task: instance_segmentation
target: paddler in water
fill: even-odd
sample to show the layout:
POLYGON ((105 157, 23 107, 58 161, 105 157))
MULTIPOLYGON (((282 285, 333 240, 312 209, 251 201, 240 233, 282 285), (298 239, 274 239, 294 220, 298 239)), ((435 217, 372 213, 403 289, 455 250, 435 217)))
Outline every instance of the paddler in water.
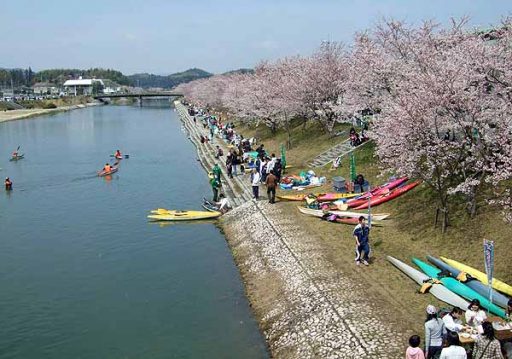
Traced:
POLYGON ((10 177, 6 177, 5 180, 5 190, 8 191, 12 190, 12 181, 8 178, 10 177))
POLYGON ((104 172, 110 172, 112 170, 112 166, 108 163, 106 163, 103 169, 104 172))
POLYGON ((119 149, 117 151, 116 149, 115 158, 118 159, 122 159, 122 155, 119 149))

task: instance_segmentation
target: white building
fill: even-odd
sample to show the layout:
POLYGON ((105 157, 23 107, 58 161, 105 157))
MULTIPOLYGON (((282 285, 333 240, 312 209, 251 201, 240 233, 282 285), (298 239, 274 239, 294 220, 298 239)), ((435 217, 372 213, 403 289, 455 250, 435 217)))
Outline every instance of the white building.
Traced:
POLYGON ((71 80, 67 80, 63 85, 67 94, 71 94, 75 96, 80 95, 93 95, 93 84, 98 83, 101 88, 105 86, 101 79, 83 79, 80 77, 79 79, 71 80))

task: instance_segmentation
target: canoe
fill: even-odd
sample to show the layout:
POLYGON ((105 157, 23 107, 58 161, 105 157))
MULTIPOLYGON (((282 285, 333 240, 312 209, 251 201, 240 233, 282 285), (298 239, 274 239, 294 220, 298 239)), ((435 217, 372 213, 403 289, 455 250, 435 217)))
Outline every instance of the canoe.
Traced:
MULTIPOLYGON (((300 207, 298 206, 299 211, 304 214, 320 218, 322 218, 326 213, 339 215, 333 212, 336 212, 334 211, 325 211, 312 209, 305 207, 300 207)), ((352 217, 348 216, 350 217, 338 218, 335 222, 346 224, 356 225, 359 223, 358 220, 359 217, 352 217)), ((378 221, 373 221, 372 219, 372 225, 378 226, 382 224, 378 221)))
MULTIPOLYGON (((389 193, 381 195, 382 196, 372 198, 370 201, 370 205, 373 207, 378 205, 389 201, 407 192, 415 187, 420 184, 419 180, 411 183, 398 188, 393 189, 389 193)), ((368 205, 368 201, 364 201, 366 202, 354 208, 356 210, 367 209, 369 204, 368 205)))
POLYGON ((357 198, 347 201, 347 203, 352 203, 351 207, 357 206, 367 201, 369 197, 378 196, 387 193, 391 190, 401 185, 407 181, 409 177, 402 177, 395 180, 388 182, 377 187, 369 191, 360 194, 357 198), (356 205, 356 201, 360 202, 356 205))
MULTIPOLYGON (((427 260, 443 271, 447 271, 452 276, 460 281, 478 293, 487 298, 489 293, 489 287, 471 276, 467 281, 462 281, 457 278, 461 271, 451 266, 439 259, 428 255, 427 260)), ((492 302, 498 305, 503 308, 507 308, 507 305, 509 298, 498 292, 493 289, 492 298, 492 302)))
POLYGON ((218 207, 213 203, 209 201, 205 198, 203 198, 203 202, 202 207, 208 211, 213 212, 214 212, 218 211, 218 207))
POLYGON ((433 278, 438 279, 442 282, 445 287, 449 289, 453 292, 469 300, 478 299, 483 307, 487 309, 491 312, 505 319, 505 312, 503 309, 492 303, 485 297, 481 295, 466 285, 458 281, 454 278, 450 277, 439 276, 441 271, 437 268, 426 263, 416 258, 413 258, 413 261, 424 273, 433 278))
MULTIPOLYGON (((454 293, 445 287, 441 284, 434 283, 429 290, 431 294, 440 300, 452 306, 460 308, 466 310, 470 303, 458 295, 454 293)), ((430 277, 414 268, 390 256, 387 256, 387 260, 396 267, 412 279, 421 286, 426 281, 430 279, 430 277)))
MULTIPOLYGON (((487 275, 486 274, 471 267, 463 264, 454 260, 449 259, 444 257, 440 257, 443 261, 455 268, 469 274, 484 284, 488 285, 487 275)), ((512 296, 512 287, 506 283, 495 278, 493 278, 492 287, 497 290, 508 295, 512 296)))
POLYGON ((155 220, 166 221, 176 221, 197 220, 213 218, 219 217, 222 213, 215 211, 216 212, 204 211, 171 210, 163 209, 159 209, 151 211, 153 214, 147 216, 147 218, 155 220))
POLYGON ((105 171, 103 170, 98 172, 98 176, 101 177, 107 176, 117 172, 118 170, 118 168, 117 167, 113 167, 110 171, 105 171))
POLYGON ((20 155, 11 157, 10 161, 17 161, 24 158, 24 154, 20 155))
MULTIPOLYGON (((311 194, 316 196, 316 200, 320 202, 333 201, 346 198, 351 198, 359 194, 345 193, 321 193, 317 194, 311 194)), ((281 195, 277 195, 276 197, 283 200, 296 201, 301 201, 305 200, 308 195, 304 194, 283 194, 281 195)))

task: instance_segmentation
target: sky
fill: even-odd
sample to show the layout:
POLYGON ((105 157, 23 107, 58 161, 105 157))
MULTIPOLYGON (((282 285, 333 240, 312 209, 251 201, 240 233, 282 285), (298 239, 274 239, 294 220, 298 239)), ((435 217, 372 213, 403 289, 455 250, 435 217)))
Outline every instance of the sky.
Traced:
POLYGON ((168 74, 196 67, 215 73, 254 66, 262 60, 273 60, 284 56, 309 55, 325 40, 351 43, 354 33, 370 28, 383 18, 391 18, 416 24, 423 20, 433 19, 446 25, 452 17, 470 16, 471 26, 487 28, 498 23, 504 16, 512 15, 512 1, 490 0, 315 0, 143 0, 66 0, 0 0, 0 68, 30 67, 35 71, 48 68, 114 68, 126 74, 144 72, 168 74))

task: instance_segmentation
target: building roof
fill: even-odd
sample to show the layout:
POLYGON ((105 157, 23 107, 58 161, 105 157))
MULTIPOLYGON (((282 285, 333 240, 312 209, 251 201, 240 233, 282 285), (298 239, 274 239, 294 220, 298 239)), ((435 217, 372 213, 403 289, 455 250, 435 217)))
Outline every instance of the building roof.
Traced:
POLYGON ((64 84, 64 86, 92 86, 93 82, 100 82, 103 86, 103 81, 99 79, 77 79, 73 80, 67 80, 64 84))

